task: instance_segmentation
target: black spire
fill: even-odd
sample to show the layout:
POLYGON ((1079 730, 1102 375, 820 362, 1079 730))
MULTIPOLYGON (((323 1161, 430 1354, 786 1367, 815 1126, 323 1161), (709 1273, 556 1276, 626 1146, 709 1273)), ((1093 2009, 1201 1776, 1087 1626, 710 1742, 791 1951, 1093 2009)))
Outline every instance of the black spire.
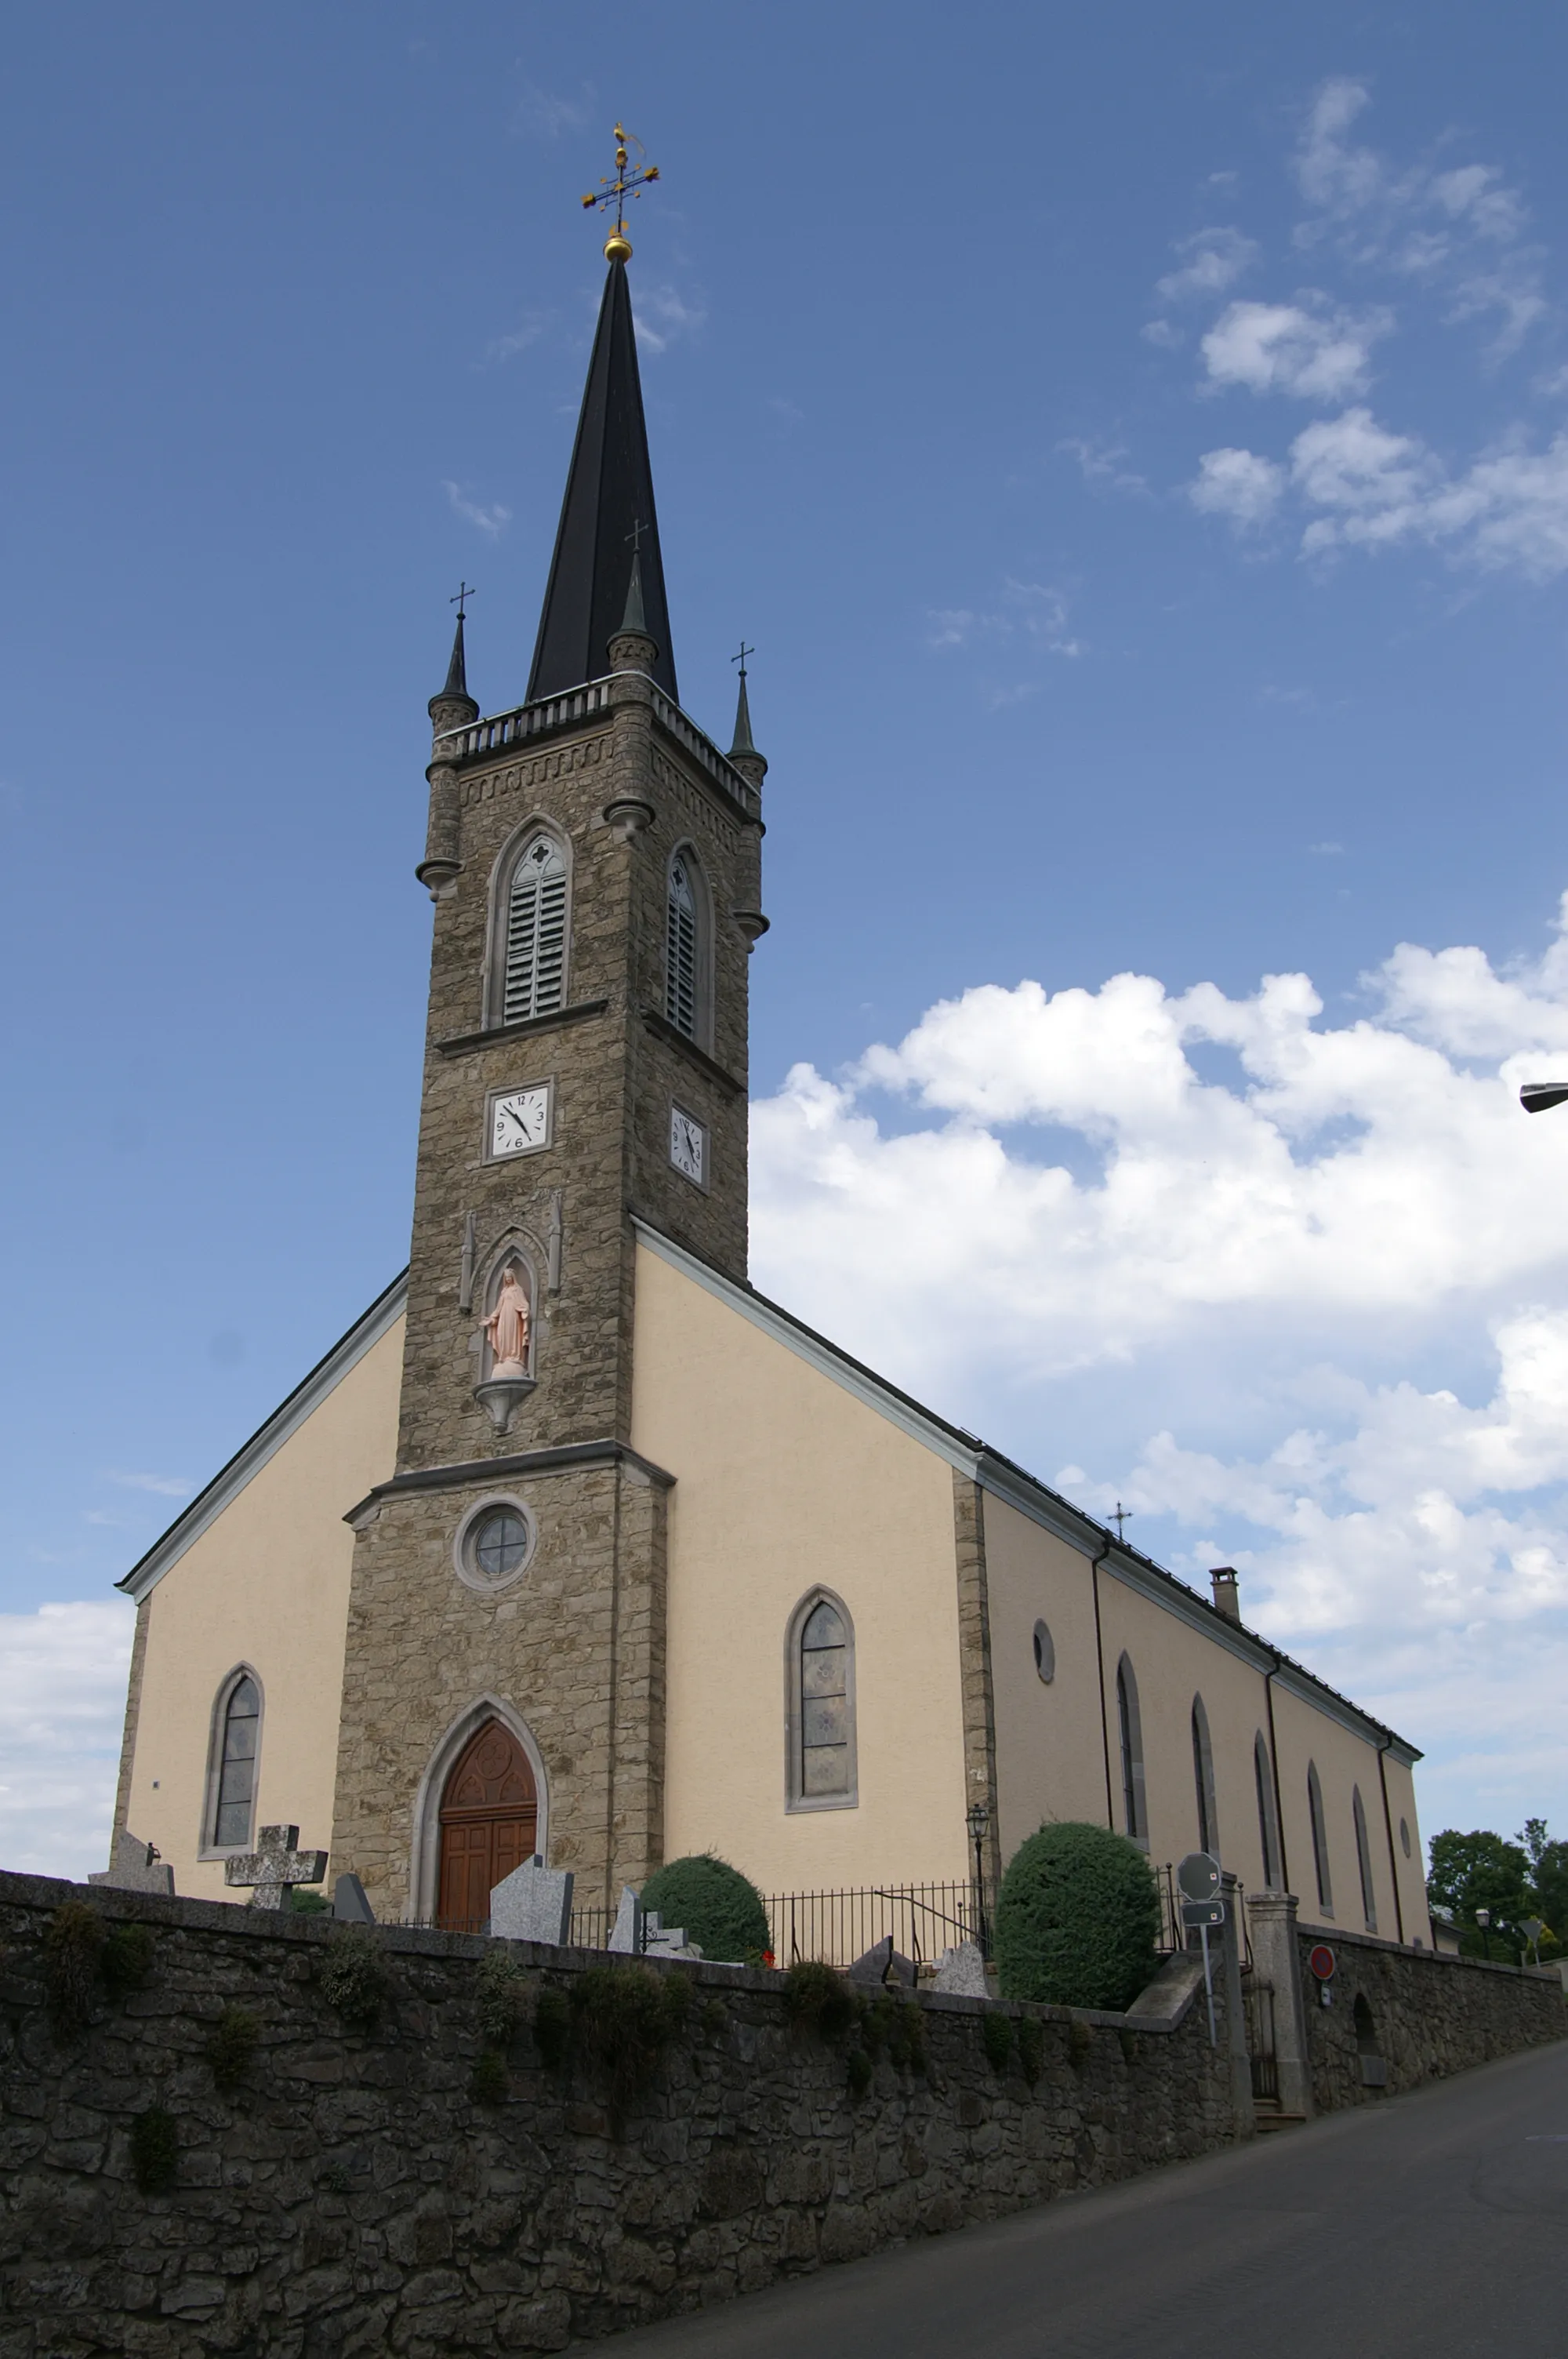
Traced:
POLYGON ((629 290, 623 260, 610 262, 527 691, 528 701, 561 692, 606 673, 608 641, 623 627, 636 557, 646 633, 660 650, 652 664, 653 678, 678 702, 629 290))
POLYGON ((441 695, 443 699, 467 698, 465 648, 465 619, 460 611, 457 618, 454 640, 447 678, 441 695))
POLYGON ((743 665, 740 672, 738 703, 733 739, 730 753, 731 761, 738 755, 755 755, 756 749, 752 740, 746 673, 743 665))

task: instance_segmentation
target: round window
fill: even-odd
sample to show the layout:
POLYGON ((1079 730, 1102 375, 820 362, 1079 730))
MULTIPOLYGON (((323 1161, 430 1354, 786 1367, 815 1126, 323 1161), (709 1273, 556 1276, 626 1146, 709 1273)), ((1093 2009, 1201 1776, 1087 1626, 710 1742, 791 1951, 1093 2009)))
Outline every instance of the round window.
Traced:
POLYGON ((1055 1669, 1055 1651, 1053 1637, 1046 1624, 1043 1619, 1037 1621, 1033 1628, 1033 1640, 1034 1666, 1042 1682, 1049 1684, 1054 1679, 1055 1669))
POLYGON ((1404 1854, 1408 1859, 1411 1854, 1411 1840, 1408 1821, 1401 1818, 1400 1828, 1400 1842, 1404 1854))
POLYGON ((524 1571, 535 1550, 537 1534, 534 1516, 522 1501, 507 1499, 486 1501, 471 1511, 460 1528, 455 1553, 455 1566, 460 1579, 470 1587, 486 1593, 506 1587, 524 1571))

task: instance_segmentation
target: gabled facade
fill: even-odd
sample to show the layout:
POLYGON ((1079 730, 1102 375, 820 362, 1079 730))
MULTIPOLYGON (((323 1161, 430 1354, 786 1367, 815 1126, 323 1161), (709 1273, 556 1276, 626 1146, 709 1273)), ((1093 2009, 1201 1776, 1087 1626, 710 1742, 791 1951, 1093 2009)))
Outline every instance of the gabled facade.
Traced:
POLYGON ((1046 1816, 1108 1820, 1163 1859, 1212 1847, 1253 1886, 1293 1879, 1308 1912, 1427 1939, 1410 1747, 1000 1456, 930 1413, 752 1292, 746 1279, 747 963, 761 932, 762 760, 744 697, 726 755, 678 707, 623 255, 611 259, 526 703, 486 719, 468 692, 462 622, 433 722, 424 880, 435 902, 429 1006, 409 1271, 127 1578, 139 1621, 117 1821, 158 1846, 182 1890, 221 1894, 224 1857, 280 1820, 361 1877, 379 1915, 474 1922, 499 1875, 535 1850, 575 1871, 581 1902, 607 1905, 668 1855, 714 1847, 770 1891, 965 1878, 971 1805, 983 1804, 992 1870, 1046 1816))

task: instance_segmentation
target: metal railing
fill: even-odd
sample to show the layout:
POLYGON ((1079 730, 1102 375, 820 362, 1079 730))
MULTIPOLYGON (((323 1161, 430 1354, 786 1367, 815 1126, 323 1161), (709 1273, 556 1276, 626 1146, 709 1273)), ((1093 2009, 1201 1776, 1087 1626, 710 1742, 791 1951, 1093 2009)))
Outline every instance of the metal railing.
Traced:
MULTIPOLYGON (((521 744, 611 709, 610 675, 560 694, 445 733, 437 743, 453 749, 443 759, 460 759, 521 744)), ((760 811, 761 797, 705 734, 656 684, 653 684, 652 708, 661 725, 741 810, 754 818, 760 811)))
MULTIPOLYGON (((894 1951, 917 1965, 935 1959, 948 1947, 973 1940, 989 1959, 996 1901, 995 1886, 972 1880, 818 1890, 762 1897, 770 1934, 768 1958, 780 1968, 811 1959, 845 1968, 891 1935, 894 1951)), ((1151 1864, 1160 1898, 1161 1924, 1156 1946, 1165 1954, 1189 1946, 1171 1864, 1151 1864)), ((616 1913, 600 1905, 573 1908, 569 1937, 572 1947, 605 1951, 616 1913)), ((484 1924, 448 1924, 444 1930, 483 1932, 484 1924)))

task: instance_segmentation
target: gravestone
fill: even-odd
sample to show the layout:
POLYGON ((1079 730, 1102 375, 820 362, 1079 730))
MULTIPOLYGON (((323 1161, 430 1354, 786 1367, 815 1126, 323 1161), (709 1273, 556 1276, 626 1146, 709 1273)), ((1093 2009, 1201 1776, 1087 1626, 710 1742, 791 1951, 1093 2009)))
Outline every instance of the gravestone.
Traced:
POLYGON ((376 1921, 362 1883, 356 1874, 345 1873, 338 1877, 335 1882, 332 1912, 334 1919, 340 1921, 372 1923, 376 1921))
POLYGON ((982 1954, 978 1944, 972 1941, 965 1941, 943 1951, 931 1987, 937 1992, 984 1998, 989 1995, 982 1954))
POLYGON ((643 1953, 647 1956, 700 1961, 704 1953, 699 1945, 687 1942, 685 1929, 665 1929, 658 1911, 647 1911, 643 1916, 643 1953))
POLYGON ((894 1950, 892 1937, 889 1934, 871 1947, 847 1970, 847 1976, 851 1982, 883 1986, 890 1978, 902 1986, 914 1988, 917 1973, 912 1962, 894 1950))
POLYGON ((572 1872, 548 1869, 537 1854, 508 1875, 491 1893, 489 1930, 492 1938, 528 1940, 565 1947, 569 1941, 574 1877, 572 1872))
POLYGON ((631 1886, 622 1886, 615 1920, 607 1943, 609 1952, 622 1954, 638 1954, 642 1952, 643 1915, 637 1894, 631 1886))
POLYGON ((88 1883, 115 1889, 174 1896, 173 1867, 161 1862, 154 1845, 145 1843, 124 1828, 114 1836, 110 1866, 106 1871, 90 1874, 88 1883))
POLYGON ((326 1875, 328 1852, 297 1849, 298 1828, 293 1825, 273 1825, 262 1827, 258 1850, 231 1857, 225 1862, 225 1880, 228 1886, 254 1886, 249 1906, 258 1909, 281 1910, 288 1908, 291 1886, 319 1884, 326 1875))

